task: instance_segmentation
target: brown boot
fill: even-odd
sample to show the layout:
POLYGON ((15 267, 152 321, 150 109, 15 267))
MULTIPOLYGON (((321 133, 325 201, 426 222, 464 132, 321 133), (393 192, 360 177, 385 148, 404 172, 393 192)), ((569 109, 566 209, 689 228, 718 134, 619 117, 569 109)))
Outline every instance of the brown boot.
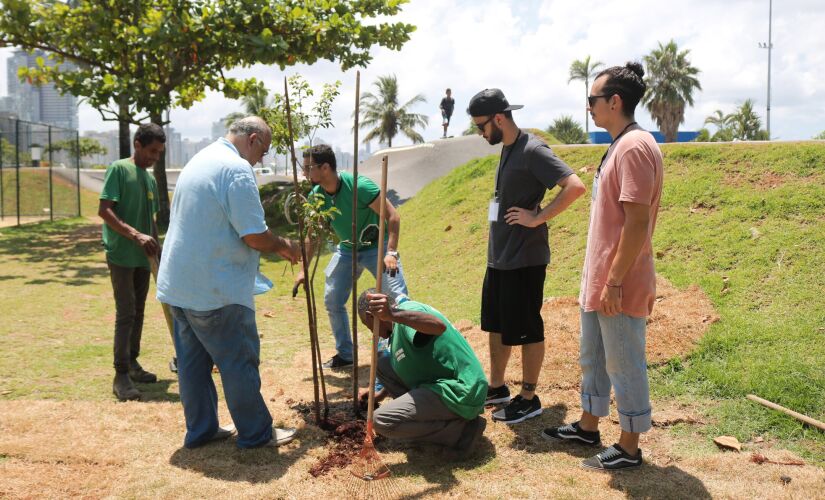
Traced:
POLYGON ((128 373, 117 372, 114 378, 113 385, 113 392, 120 401, 139 400, 141 396, 140 392, 137 389, 130 378, 128 373))

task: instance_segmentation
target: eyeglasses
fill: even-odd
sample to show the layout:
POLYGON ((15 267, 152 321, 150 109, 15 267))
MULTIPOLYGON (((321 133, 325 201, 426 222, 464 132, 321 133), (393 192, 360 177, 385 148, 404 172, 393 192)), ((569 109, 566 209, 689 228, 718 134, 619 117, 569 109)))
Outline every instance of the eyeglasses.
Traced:
POLYGON ((483 133, 486 126, 489 123, 494 119, 495 115, 491 115, 486 121, 480 124, 475 124, 478 130, 483 133))
POLYGON ((589 106, 589 107, 593 107, 595 104, 598 98, 604 98, 607 100, 611 98, 613 94, 604 94, 602 95, 591 95, 587 97, 587 102, 589 106))
MULTIPOLYGON (((271 144, 268 146, 267 146, 265 150, 262 154, 262 156, 264 156, 268 155, 271 149, 271 144)), ((262 145, 260 146, 264 146, 264 142, 257 136, 256 135, 256 140, 262 145)))

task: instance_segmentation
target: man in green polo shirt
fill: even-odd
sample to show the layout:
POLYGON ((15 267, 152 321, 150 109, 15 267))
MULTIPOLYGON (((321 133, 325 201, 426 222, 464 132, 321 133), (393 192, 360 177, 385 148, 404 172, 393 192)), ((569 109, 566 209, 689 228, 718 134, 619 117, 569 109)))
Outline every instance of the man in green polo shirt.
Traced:
POLYGON ((113 384, 113 392, 120 401, 140 399, 140 393, 133 383, 152 383, 157 381, 156 375, 145 371, 138 362, 144 315, 144 308, 149 286, 150 268, 147 256, 157 255, 160 249, 153 217, 158 210, 158 192, 156 179, 146 170, 158 161, 164 151, 166 138, 163 129, 155 124, 144 124, 139 126, 134 138, 134 153, 132 157, 115 161, 107 169, 101 194, 98 214, 104 221, 102 237, 113 288, 116 308, 114 339, 114 366, 116 373, 113 384))
POLYGON ((466 340, 438 310, 410 299, 392 307, 388 297, 370 289, 360 294, 358 306, 360 319, 369 329, 373 327, 374 316, 380 319, 380 336, 390 338, 390 356, 379 357, 377 371, 385 386, 376 396, 376 401, 392 395, 393 401, 384 404, 374 412, 374 425, 377 433, 388 438, 414 440, 437 444, 453 449, 461 456, 466 456, 474 449, 486 426, 486 420, 480 416, 483 411, 488 385, 482 366, 466 340))

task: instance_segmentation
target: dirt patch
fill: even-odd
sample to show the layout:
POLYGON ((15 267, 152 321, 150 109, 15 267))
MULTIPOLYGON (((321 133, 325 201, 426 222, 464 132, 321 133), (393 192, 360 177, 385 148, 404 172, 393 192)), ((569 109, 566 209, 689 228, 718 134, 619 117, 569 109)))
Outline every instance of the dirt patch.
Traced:
MULTIPOLYGON (((363 447, 366 431, 364 417, 356 419, 353 414, 349 401, 335 403, 331 405, 329 416, 320 423, 319 427, 328 433, 326 446, 329 450, 327 454, 319 458, 317 462, 309 470, 310 475, 317 477, 325 475, 336 469, 343 469, 351 464, 363 447)), ((300 414, 308 425, 316 425, 314 414, 314 403, 302 401, 295 403, 287 402, 293 410, 300 414)))
MULTIPOLYGON (((659 275, 657 279, 657 296, 653 314, 648 318, 647 341, 647 360, 651 367, 686 355, 692 351, 696 343, 719 317, 706 294, 695 285, 682 290, 677 289, 659 275)), ((564 389, 578 388, 581 376, 579 365, 580 306, 577 299, 572 297, 547 298, 542 308, 542 315, 545 321, 546 352, 544 365, 538 387, 564 389)), ((487 334, 475 326, 468 326, 466 320, 457 325, 468 340, 485 367, 489 368, 487 334)), ((521 367, 519 349, 514 349, 507 373, 515 379, 508 379, 508 383, 520 383, 521 367)))
MULTIPOLYGON (((796 178, 796 176, 794 176, 772 172, 755 172, 747 169, 742 171, 730 171, 725 173, 724 183, 733 187, 749 187, 764 191, 779 187, 796 178)), ((750 163, 745 165, 750 168, 750 163)))

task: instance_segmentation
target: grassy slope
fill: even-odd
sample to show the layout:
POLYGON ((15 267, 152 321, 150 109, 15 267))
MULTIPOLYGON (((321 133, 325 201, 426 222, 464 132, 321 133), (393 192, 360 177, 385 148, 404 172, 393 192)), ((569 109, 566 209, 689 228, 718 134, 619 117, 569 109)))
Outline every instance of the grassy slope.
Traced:
MULTIPOLYGON (((769 145, 670 145, 664 147, 666 177, 663 204, 653 246, 660 254, 656 269, 680 288, 696 282, 710 297, 723 320, 714 324, 694 354, 685 360, 676 360, 652 371, 654 397, 720 399, 711 412, 715 417, 706 432, 732 434, 743 440, 762 433, 796 441, 794 447, 805 448, 821 463, 825 457, 825 437, 821 432, 804 428, 796 421, 750 403, 742 397, 751 392, 820 419, 825 418, 825 341, 825 216, 825 145, 805 143, 769 145)), ((486 260, 486 205, 491 194, 495 157, 471 161, 428 187, 402 207, 403 229, 401 248, 412 294, 439 307, 449 318, 479 320, 480 287, 486 260)), ((545 295, 576 295, 586 239, 590 192, 551 224, 552 261, 546 284, 545 295)), ((602 148, 556 147, 556 152, 575 169, 589 187, 602 148)))
MULTIPOLYGON (((40 169, 25 169, 20 171, 20 210, 21 216, 48 216, 49 198, 49 187, 48 168, 40 169)), ((71 216, 77 214, 77 192, 75 186, 55 173, 52 177, 53 191, 53 209, 56 216, 71 216)), ((5 216, 14 216, 17 212, 17 198, 16 194, 17 184, 16 170, 5 168, 3 172, 3 211, 5 216)), ((91 212, 84 211, 83 215, 91 215, 91 212)))

